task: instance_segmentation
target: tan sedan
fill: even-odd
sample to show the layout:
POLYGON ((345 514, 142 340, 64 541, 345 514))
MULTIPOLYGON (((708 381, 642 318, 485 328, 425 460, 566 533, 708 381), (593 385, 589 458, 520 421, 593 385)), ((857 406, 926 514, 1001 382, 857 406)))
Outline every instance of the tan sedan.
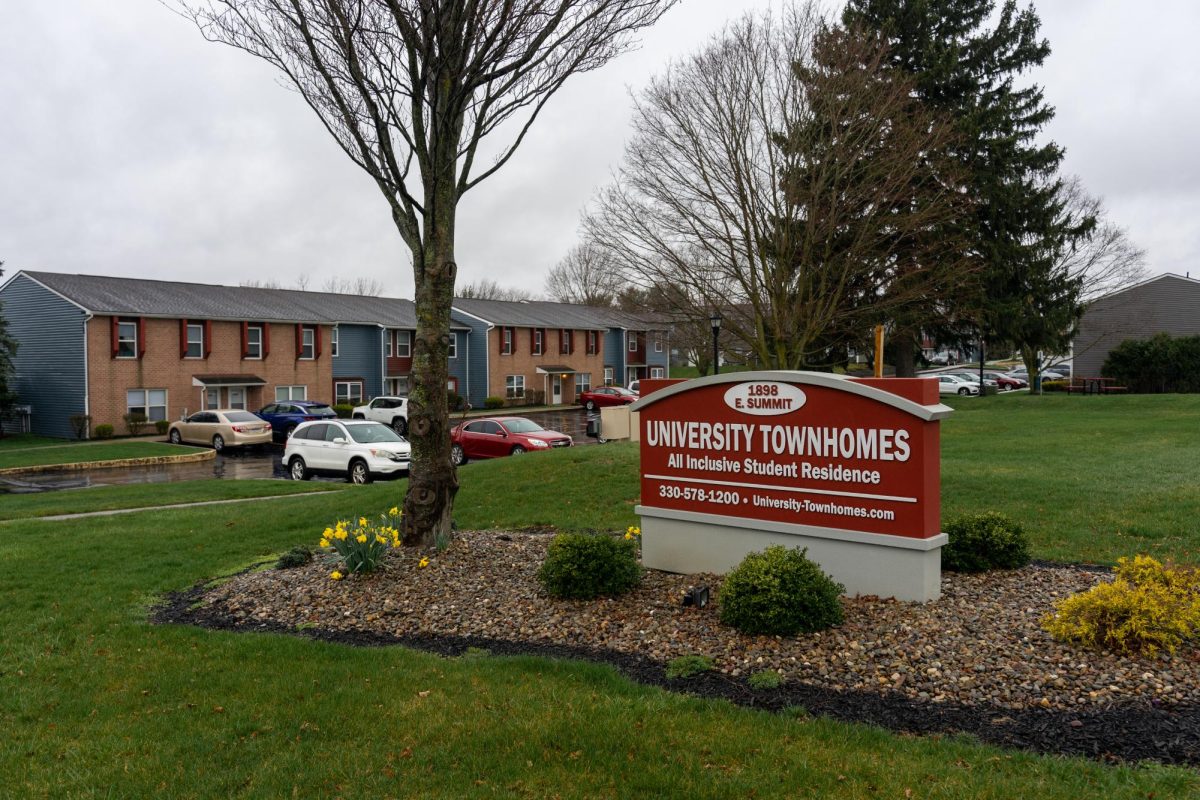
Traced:
POLYGON ((168 432, 168 439, 172 444, 189 443, 210 445, 219 452, 227 447, 239 447, 272 442, 272 425, 249 411, 235 409, 212 409, 194 413, 185 419, 171 423, 168 432))

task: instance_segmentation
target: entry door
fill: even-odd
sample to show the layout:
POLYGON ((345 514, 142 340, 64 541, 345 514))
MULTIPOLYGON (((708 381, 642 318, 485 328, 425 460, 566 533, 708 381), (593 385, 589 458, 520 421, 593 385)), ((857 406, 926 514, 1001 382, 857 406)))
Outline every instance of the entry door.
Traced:
POLYGON ((558 374, 554 374, 552 377, 552 391, 551 404, 562 404, 562 377, 558 374))

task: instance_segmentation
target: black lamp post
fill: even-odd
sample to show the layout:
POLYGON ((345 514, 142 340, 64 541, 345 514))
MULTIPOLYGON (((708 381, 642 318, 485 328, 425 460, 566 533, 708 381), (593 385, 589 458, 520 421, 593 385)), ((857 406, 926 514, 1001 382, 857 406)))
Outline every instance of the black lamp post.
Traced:
POLYGON ((713 336, 713 374, 719 374, 719 334, 722 322, 722 318, 719 312, 714 311, 710 318, 713 336))

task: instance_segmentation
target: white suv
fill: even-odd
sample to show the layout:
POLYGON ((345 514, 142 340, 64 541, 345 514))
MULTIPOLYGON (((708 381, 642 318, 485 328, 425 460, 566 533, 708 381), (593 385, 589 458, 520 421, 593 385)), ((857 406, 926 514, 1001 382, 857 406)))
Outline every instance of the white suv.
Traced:
POLYGON ((383 396, 372 399, 368 404, 352 408, 352 419, 364 419, 378 422, 391 426, 396 433, 402 436, 407 435, 408 427, 408 398, 397 396, 383 396))
POLYGON ((390 428, 377 422, 362 420, 320 420, 301 423, 287 441, 282 460, 293 480, 306 480, 314 474, 343 474, 351 483, 368 484, 377 475, 387 475, 408 471, 411 460, 411 448, 409 443, 390 428))

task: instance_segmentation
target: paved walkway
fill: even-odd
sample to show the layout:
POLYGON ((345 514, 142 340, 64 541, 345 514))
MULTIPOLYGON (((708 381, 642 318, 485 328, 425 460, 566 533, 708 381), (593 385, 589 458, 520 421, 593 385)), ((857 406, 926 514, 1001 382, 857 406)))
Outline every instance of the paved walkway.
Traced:
POLYGON ((154 506, 105 510, 99 511, 70 514, 28 517, 5 521, 9 522, 26 522, 39 520, 56 521, 95 517, 100 517, 149 511, 158 511, 185 508, 251 502, 287 498, 308 497, 328 494, 339 490, 319 491, 234 499, 202 501, 154 506))

